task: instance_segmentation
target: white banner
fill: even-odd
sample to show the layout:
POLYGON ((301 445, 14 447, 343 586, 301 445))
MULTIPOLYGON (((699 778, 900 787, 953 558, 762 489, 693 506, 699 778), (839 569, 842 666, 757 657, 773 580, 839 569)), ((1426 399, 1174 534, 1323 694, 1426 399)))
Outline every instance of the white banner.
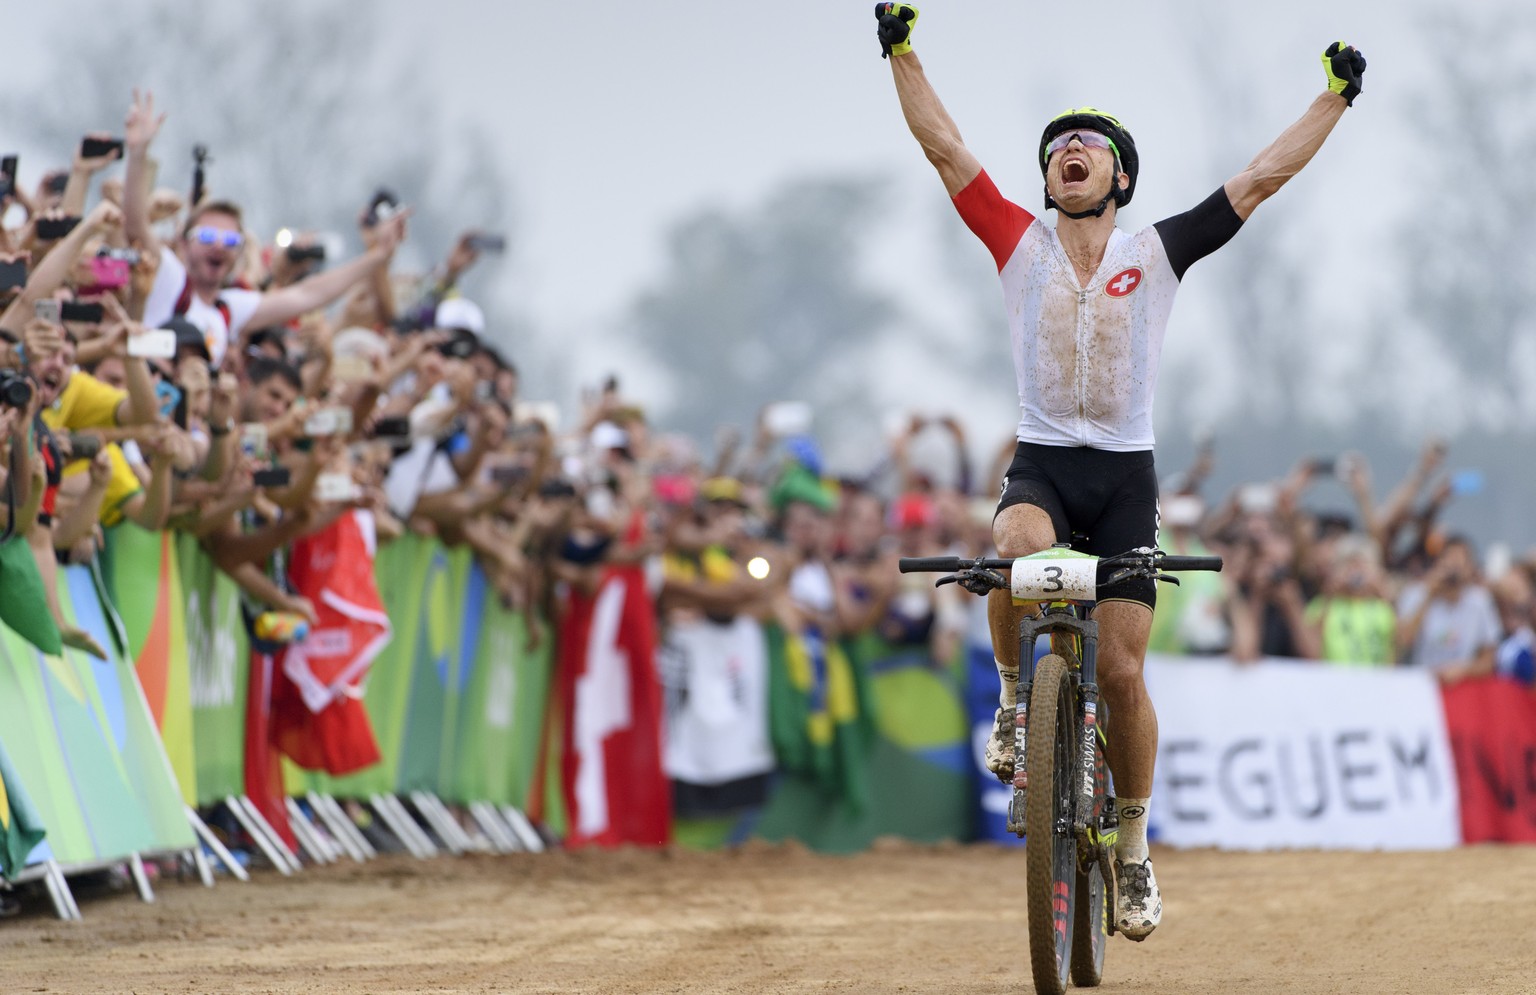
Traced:
POLYGON ((771 771, 776 764, 768 729, 768 678, 765 638, 756 620, 740 616, 727 625, 704 621, 669 625, 658 658, 666 699, 664 767, 669 778, 699 785, 716 785, 771 771))
MULTIPOLYGON (((1458 791, 1440 694, 1434 680, 1423 672, 1340 667, 1307 662, 1274 660, 1239 666, 1223 659, 1148 657, 1147 684, 1159 717, 1160 737, 1151 817, 1158 840, 1174 846, 1227 848, 1438 849, 1460 843, 1458 791)), ((1110 715, 1109 736, 1114 737, 1114 715, 1110 715)))

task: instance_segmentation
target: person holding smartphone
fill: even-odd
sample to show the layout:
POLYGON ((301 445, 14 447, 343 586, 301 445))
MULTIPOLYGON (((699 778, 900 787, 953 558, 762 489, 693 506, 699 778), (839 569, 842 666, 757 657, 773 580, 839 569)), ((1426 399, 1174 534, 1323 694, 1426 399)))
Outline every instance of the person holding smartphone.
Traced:
POLYGON ((127 168, 124 189, 125 228, 130 243, 159 256, 160 265, 145 305, 144 320, 151 327, 159 327, 173 317, 184 317, 204 331, 214 368, 219 368, 243 328, 269 328, 330 304, 354 285, 388 264, 405 235, 409 209, 403 209, 376 225, 372 247, 353 260, 266 293, 227 286, 246 245, 241 209, 231 201, 206 201, 192 205, 175 250, 161 243, 151 227, 149 215, 148 151, 164 120, 164 114, 156 116, 152 94, 135 91, 124 132, 127 168))

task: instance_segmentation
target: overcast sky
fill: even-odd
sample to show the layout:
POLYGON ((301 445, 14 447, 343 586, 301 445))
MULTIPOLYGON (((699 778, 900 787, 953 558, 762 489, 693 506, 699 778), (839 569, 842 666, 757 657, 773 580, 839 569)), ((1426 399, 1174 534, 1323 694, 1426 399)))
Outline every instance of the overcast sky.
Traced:
MULTIPOLYGON (((866 176, 891 188, 888 254, 905 260, 913 306, 934 308, 931 218, 944 207, 943 190, 901 120, 887 66, 878 56, 871 2, 784 0, 762 7, 693 0, 644 5, 608 0, 563 4, 494 4, 478 0, 383 0, 355 6, 359 15, 379 18, 396 62, 409 64, 443 91, 441 114, 475 123, 491 135, 513 185, 517 254, 509 261, 521 307, 546 334, 566 337, 609 326, 658 270, 668 224, 703 206, 750 207, 791 178, 839 173, 866 176)), ((1209 0, 1176 4, 1077 5, 933 0, 925 5, 915 39, 931 78, 969 143, 1007 195, 1033 209, 1040 195, 1034 148, 1044 121, 1066 107, 1089 104, 1112 110, 1135 132, 1144 162, 1135 205, 1122 214, 1122 227, 1139 227, 1196 203, 1299 115, 1324 84, 1318 53, 1335 37, 1356 43, 1370 58, 1364 95, 1313 166, 1259 216, 1263 223, 1305 228, 1311 219, 1348 215, 1365 228, 1387 214, 1380 187, 1383 155, 1402 139, 1393 131, 1418 79, 1406 4, 1371 0, 1297 0, 1257 16, 1247 7, 1209 0), (1233 110, 1223 121, 1212 112, 1217 101, 1233 110)), ((11 10, 15 38, 37 31, 59 7, 36 3, 11 10)), ((59 52, 41 44, 13 52, 17 79, 59 52)), ((1200 287, 1193 281, 1181 299, 1180 315, 1201 313, 1200 287)), ((132 5, 84 4, 101 16, 118 16, 132 5)), ((296 0, 269 0, 275 18, 296 0)), ((472 211, 473 205, 424 205, 424 209, 472 211)), ((274 147, 274 138, 253 137, 253 149, 274 147)), ((186 117, 190 95, 168 109, 186 117)), ((977 245, 974 263, 985 268, 988 257, 977 245)))

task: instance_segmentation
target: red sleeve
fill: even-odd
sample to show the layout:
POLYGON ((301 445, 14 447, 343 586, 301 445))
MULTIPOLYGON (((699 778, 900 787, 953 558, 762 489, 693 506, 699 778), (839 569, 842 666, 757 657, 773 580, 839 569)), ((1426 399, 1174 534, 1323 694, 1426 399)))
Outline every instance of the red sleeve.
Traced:
POLYGON ((1024 233, 1035 219, 1028 211, 1004 198, 986 172, 982 170, 970 183, 952 199, 957 210, 967 225, 983 242, 991 252, 1000 272, 1012 255, 1024 233))

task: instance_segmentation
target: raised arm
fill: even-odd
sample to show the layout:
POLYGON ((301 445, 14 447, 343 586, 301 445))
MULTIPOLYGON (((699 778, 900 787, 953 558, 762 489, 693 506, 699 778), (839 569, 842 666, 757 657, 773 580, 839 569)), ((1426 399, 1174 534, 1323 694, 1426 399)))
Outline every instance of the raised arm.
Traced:
POLYGON ((1246 169, 1224 184, 1227 197, 1239 218, 1246 221, 1259 204, 1276 192, 1311 160, 1361 88, 1361 78, 1366 66, 1365 58, 1351 46, 1335 41, 1322 57, 1329 89, 1317 97, 1302 118, 1288 128, 1253 160, 1246 169))
POLYGON ((918 16, 917 8, 906 4, 881 3, 876 5, 879 38, 890 61, 898 97, 908 126, 939 174, 949 195, 953 197, 968 186, 981 170, 981 164, 964 145, 959 130, 943 106, 928 80, 918 57, 911 49, 910 35, 918 16))
POLYGON ((142 94, 135 88, 132 103, 125 122, 124 138, 126 157, 126 171, 124 180, 123 209, 125 233, 130 243, 139 246, 142 251, 158 255, 161 244, 153 231, 149 214, 150 186, 149 147, 165 120, 165 114, 155 115, 153 94, 147 91, 142 94))
POLYGON ((251 328, 260 328, 283 323, 297 316, 326 306, 339 297, 355 284, 381 267, 387 267, 405 233, 405 223, 410 211, 405 210, 379 224, 375 243, 361 255, 342 265, 321 271, 298 282, 264 294, 259 305, 245 325, 251 328))

